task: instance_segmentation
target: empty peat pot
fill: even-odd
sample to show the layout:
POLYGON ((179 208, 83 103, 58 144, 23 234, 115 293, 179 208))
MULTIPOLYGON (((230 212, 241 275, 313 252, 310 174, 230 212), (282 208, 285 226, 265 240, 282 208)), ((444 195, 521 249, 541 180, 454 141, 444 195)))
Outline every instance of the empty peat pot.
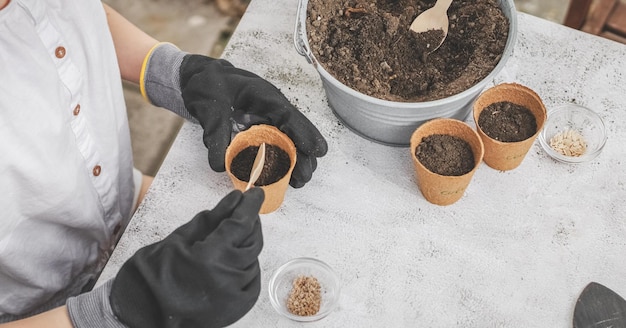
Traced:
POLYGON ((247 161, 249 165, 242 168, 235 168, 233 163, 238 160, 237 156, 256 148, 257 149, 262 143, 266 143, 266 155, 265 162, 261 176, 254 185, 263 188, 265 195, 265 199, 261 207, 260 212, 262 214, 270 213, 279 208, 283 201, 296 161, 296 149, 294 144, 289 137, 274 126, 266 125, 254 125, 247 130, 240 132, 235 136, 226 150, 225 165, 227 173, 236 189, 244 191, 248 183, 247 179, 243 180, 238 177, 235 169, 247 170, 248 176, 251 170, 253 161, 256 155, 256 152, 248 154, 251 160, 247 161), (263 175, 273 175, 271 171, 279 167, 287 167, 288 164, 288 168, 285 174, 268 184, 263 184, 263 175), (288 156, 289 163, 276 163, 277 158, 271 155, 281 150, 288 156))
POLYGON ((481 94, 474 103, 473 110, 473 115, 477 128, 478 133, 483 141, 485 148, 484 160, 487 165, 495 169, 503 171, 512 170, 519 166, 542 129, 547 117, 546 109, 540 97, 534 91, 527 87, 516 83, 503 83, 490 88, 481 94), (512 142, 504 142, 491 137, 482 129, 479 123, 481 113, 491 105, 502 102, 507 102, 522 106, 529 110, 535 118, 536 126, 536 131, 528 138, 520 141, 512 142))
POLYGON ((423 124, 415 130, 410 139, 410 146, 411 156, 413 160, 418 187, 425 199, 434 204, 439 205, 450 205, 457 201, 462 197, 472 178, 483 158, 484 150, 482 141, 475 130, 467 124, 459 120, 446 118, 438 118, 429 121, 423 124), (434 135, 442 135, 456 137, 466 142, 469 146, 473 155, 473 168, 467 172, 461 175, 444 175, 431 171, 417 158, 416 151, 419 145, 428 137, 434 135))
POLYGON ((497 2, 509 22, 508 37, 501 58, 498 63, 488 75, 466 90, 448 97, 436 100, 419 102, 402 102, 385 100, 366 95, 351 88, 341 82, 327 71, 313 54, 309 41, 307 31, 307 8, 308 0, 300 0, 295 24, 294 43, 297 52, 306 58, 315 68, 320 76, 329 105, 336 117, 355 133, 367 139, 386 145, 406 147, 414 130, 426 121, 436 118, 451 118, 463 121, 471 115, 473 101, 494 77, 502 70, 512 54, 517 34, 517 14, 513 0, 502 0, 497 2))

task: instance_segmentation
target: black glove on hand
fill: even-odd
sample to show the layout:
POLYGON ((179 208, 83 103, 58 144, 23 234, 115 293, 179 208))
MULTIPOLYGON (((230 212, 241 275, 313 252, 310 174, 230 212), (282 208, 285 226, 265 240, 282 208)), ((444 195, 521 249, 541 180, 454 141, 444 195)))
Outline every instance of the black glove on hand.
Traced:
POLYGON ((258 256, 264 244, 258 212, 265 197, 261 188, 254 188, 243 194, 239 191, 230 192, 213 210, 200 212, 188 223, 180 227, 160 242, 142 248, 122 266, 113 283, 109 300, 113 311, 119 320, 131 328, 222 327, 237 321, 250 310, 257 300, 260 290, 260 271, 258 256))
POLYGON ((271 83, 248 71, 236 68, 226 60, 219 60, 199 55, 185 55, 180 66, 180 83, 184 104, 191 115, 197 119, 204 129, 203 141, 208 149, 209 164, 213 170, 220 172, 225 171, 225 153, 234 132, 245 129, 254 124, 268 124, 276 127, 291 138, 297 148, 297 160, 290 182, 291 187, 298 188, 303 186, 310 180, 317 165, 317 158, 325 155, 327 151, 327 143, 315 126, 271 83))

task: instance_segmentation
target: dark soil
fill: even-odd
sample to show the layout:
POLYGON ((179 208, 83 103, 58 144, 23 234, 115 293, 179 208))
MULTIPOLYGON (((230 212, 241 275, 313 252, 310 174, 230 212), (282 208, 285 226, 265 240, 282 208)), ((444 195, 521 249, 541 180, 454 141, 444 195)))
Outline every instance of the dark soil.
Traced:
POLYGON ((491 138, 504 142, 516 142, 525 140, 533 136, 537 131, 537 124, 536 119, 529 109, 520 105, 505 101, 494 103, 485 108, 480 114, 478 120, 478 124, 482 131, 491 138))
MULTIPOLYGON (((258 179, 254 184, 256 186, 262 186, 271 184, 276 182, 286 175, 290 167, 291 162, 289 156, 284 150, 277 146, 266 144, 265 162, 264 163, 263 169, 258 179)), ((249 146, 243 150, 233 158, 231 165, 231 172, 240 180, 245 181, 249 181, 251 170, 259 148, 258 146, 249 146)))
POLYGON ((311 48, 317 59, 327 71, 344 84, 362 93, 381 99, 404 102, 420 102, 445 98, 468 89, 486 77, 501 59, 508 36, 509 23, 495 0, 454 0, 448 10, 449 22, 449 33, 441 47, 428 56, 424 56, 424 45, 420 43, 418 33, 410 31, 409 27, 416 16, 434 5, 435 0, 309 0, 308 7, 307 31, 311 48))
POLYGON ((428 55, 437 49, 435 48, 440 45, 444 40, 445 35, 443 30, 439 29, 434 29, 412 34, 415 38, 417 48, 415 49, 416 53, 421 59, 424 63, 428 61, 428 55))
POLYGON ((426 168, 435 173, 447 176, 461 176, 471 171, 475 166, 473 153, 471 147, 468 142, 458 137, 442 134, 434 134, 423 138, 416 148, 415 154, 417 158, 426 168))

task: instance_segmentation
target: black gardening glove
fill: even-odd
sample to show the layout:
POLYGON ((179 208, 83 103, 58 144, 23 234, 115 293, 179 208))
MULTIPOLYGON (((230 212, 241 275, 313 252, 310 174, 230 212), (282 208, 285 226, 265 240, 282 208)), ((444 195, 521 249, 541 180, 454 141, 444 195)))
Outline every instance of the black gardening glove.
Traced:
POLYGON ((290 185, 296 188, 302 187, 310 180, 317 165, 317 158, 325 155, 327 151, 327 143, 318 130, 274 85, 253 73, 235 67, 225 60, 219 60, 200 55, 191 55, 168 43, 158 43, 147 54, 142 67, 140 79, 140 89, 143 96, 154 105, 165 108, 187 119, 196 118, 204 129, 203 140, 208 150, 209 163, 212 169, 219 172, 225 171, 225 152, 234 134, 255 124, 268 124, 276 127, 290 137, 296 146, 297 152, 296 164, 291 177, 290 185))
POLYGON ((317 165, 317 158, 325 155, 327 151, 327 143, 315 126, 293 105, 289 102, 279 89, 266 80, 248 71, 236 68, 225 60, 219 60, 199 55, 185 55, 180 66, 180 85, 185 106, 191 115, 198 120, 204 130, 203 140, 208 150, 209 164, 213 170, 220 172, 225 171, 225 151, 231 140, 231 135, 241 129, 245 129, 254 124, 268 124, 276 127, 291 138, 297 148, 297 161, 289 183, 293 188, 303 187, 310 180, 317 165))
POLYGON ((258 257, 263 245, 263 240, 258 212, 264 199, 262 188, 254 188, 244 194, 235 190, 221 200, 213 210, 200 212, 188 223, 180 227, 160 242, 145 247, 136 252, 121 268, 114 280, 109 299, 112 309, 118 320, 132 328, 167 328, 221 327, 231 324, 239 319, 250 310, 257 300, 260 290, 260 270, 258 257))

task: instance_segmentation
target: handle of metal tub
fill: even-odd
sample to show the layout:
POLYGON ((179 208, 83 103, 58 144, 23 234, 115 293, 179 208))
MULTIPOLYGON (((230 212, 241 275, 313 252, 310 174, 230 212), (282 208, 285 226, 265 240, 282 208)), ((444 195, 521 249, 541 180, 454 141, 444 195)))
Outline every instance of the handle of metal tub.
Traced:
POLYGON ((298 9, 296 14, 296 18, 294 34, 294 46, 297 52, 301 55, 305 57, 308 63, 315 65, 315 60, 310 49, 304 40, 306 40, 306 33, 305 29, 306 23, 306 12, 307 8, 308 0, 299 0, 298 9))

